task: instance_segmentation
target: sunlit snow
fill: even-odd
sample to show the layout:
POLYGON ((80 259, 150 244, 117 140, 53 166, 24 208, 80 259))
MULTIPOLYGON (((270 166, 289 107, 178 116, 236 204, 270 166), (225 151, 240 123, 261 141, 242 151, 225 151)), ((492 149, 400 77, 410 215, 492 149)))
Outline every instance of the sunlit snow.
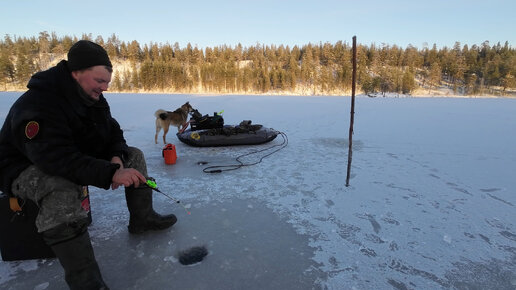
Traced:
MULTIPOLYGON (((111 192, 90 187, 93 219, 90 231, 95 251, 104 279, 111 289, 482 289, 516 289, 516 100, 499 98, 371 98, 359 96, 356 101, 350 186, 345 187, 351 97, 162 95, 154 94, 109 94, 107 96, 113 115, 119 120, 129 144, 141 148, 146 155, 149 173, 162 191, 180 200, 191 213, 159 193, 154 194, 155 209, 162 213, 174 212, 180 221, 170 229, 134 237, 126 231, 128 215, 122 188, 111 192), (196 148, 180 143, 172 127, 166 140, 176 145, 178 159, 175 165, 165 165, 161 150, 165 144, 154 144, 154 111, 160 108, 174 110, 186 101, 205 115, 223 111, 225 124, 237 124, 245 119, 284 132, 288 137, 289 145, 256 165, 217 174, 202 173, 204 166, 234 163, 239 155, 281 143, 281 137, 260 146, 196 148), (202 262, 186 267, 179 263, 176 253, 194 246, 205 246, 209 252, 202 262)), ((17 262, 0 262, 0 289, 66 289, 61 267, 56 259, 17 262)), ((0 93, 0 119, 4 119, 9 107, 21 93, 0 93)), ((256 161, 252 156, 244 160, 256 161)))

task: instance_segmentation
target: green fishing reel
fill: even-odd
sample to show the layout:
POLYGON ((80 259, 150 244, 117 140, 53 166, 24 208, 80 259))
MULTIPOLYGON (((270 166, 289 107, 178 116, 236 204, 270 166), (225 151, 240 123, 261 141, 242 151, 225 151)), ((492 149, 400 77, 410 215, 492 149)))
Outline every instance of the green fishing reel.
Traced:
POLYGON ((146 185, 149 187, 153 189, 157 189, 157 185, 155 181, 152 177, 148 177, 150 178, 148 180, 147 178, 146 185))

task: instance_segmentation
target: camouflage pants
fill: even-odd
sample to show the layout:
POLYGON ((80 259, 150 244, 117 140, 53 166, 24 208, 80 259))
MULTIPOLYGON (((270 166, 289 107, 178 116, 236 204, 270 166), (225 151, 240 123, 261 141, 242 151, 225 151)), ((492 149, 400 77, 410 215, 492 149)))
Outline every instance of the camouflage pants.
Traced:
MULTIPOLYGON (((36 219, 36 225, 38 232, 42 232, 62 224, 69 224, 87 218, 87 211, 82 207, 81 202, 84 196, 83 185, 79 185, 59 176, 51 176, 39 170, 36 166, 32 165, 22 171, 12 184, 12 190, 15 196, 24 199, 29 199, 35 202, 39 207, 39 213, 36 219)), ((134 168, 141 172, 144 176, 147 176, 147 171, 146 164, 143 152, 137 148, 133 147, 129 147, 129 152, 128 157, 124 164, 125 168, 134 168)))

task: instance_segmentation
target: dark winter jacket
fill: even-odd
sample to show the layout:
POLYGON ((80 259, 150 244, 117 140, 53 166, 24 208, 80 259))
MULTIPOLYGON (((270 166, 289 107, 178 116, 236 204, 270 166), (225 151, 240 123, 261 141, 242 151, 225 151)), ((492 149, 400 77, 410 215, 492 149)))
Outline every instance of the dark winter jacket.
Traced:
POLYGON ((33 164, 47 174, 63 177, 79 185, 90 185, 107 189, 110 185, 115 171, 120 166, 109 162, 113 156, 125 157, 127 153, 127 145, 122 132, 118 123, 111 115, 109 106, 105 98, 101 95, 100 100, 92 106, 87 106, 80 97, 78 84, 72 77, 67 67, 67 62, 63 60, 52 69, 34 74, 28 84, 29 90, 25 93, 14 103, 7 116, 0 132, 0 190, 12 196, 11 183, 24 169, 33 164))

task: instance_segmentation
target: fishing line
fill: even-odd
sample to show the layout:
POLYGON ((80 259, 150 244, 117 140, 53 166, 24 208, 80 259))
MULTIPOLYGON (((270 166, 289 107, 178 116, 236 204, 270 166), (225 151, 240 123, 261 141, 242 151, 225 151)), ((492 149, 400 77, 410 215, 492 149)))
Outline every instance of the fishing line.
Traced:
POLYGON ((203 169, 203 172, 208 173, 220 173, 222 172, 236 170, 246 166, 250 166, 255 165, 261 163, 263 159, 279 151, 284 148, 288 145, 288 139, 287 135, 283 132, 277 132, 283 139, 282 143, 274 145, 264 149, 244 154, 237 157, 234 159, 240 164, 226 165, 216 165, 207 167, 203 169), (239 159, 241 158, 255 154, 267 151, 272 149, 277 148, 261 157, 258 161, 251 163, 244 163, 239 159))
POLYGON ((158 191, 166 197, 170 199, 171 200, 175 201, 176 203, 181 205, 185 210, 188 215, 192 214, 191 213, 181 202, 180 204, 180 200, 178 200, 160 191, 158 191))
POLYGON ((166 194, 157 188, 157 185, 154 178, 150 177, 149 176, 145 184, 147 186, 153 190, 154 190, 160 193, 169 199, 172 200, 176 203, 181 205, 185 210, 188 215, 192 214, 191 213, 191 212, 187 210, 187 209, 178 199, 174 198, 167 194, 166 194))

